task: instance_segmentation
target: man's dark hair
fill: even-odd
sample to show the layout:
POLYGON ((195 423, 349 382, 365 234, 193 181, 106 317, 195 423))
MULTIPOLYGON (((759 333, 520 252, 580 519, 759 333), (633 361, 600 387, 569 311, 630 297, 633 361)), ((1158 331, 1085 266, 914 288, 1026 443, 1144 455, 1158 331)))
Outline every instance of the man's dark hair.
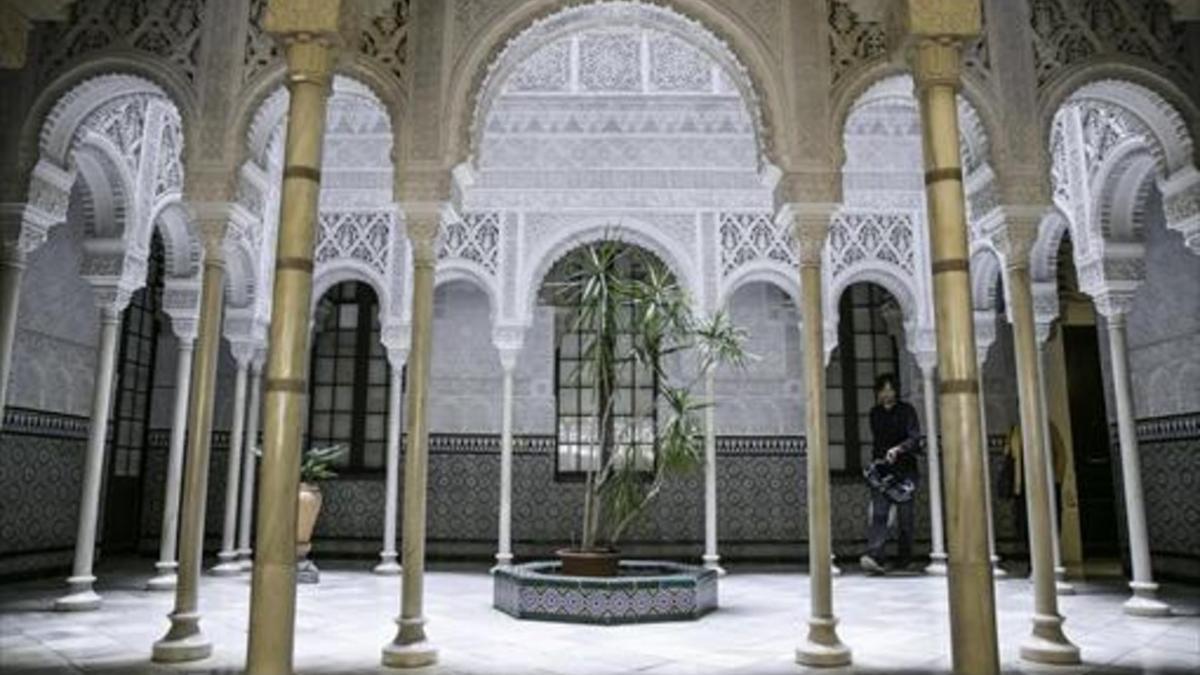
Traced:
POLYGON ((875 381, 874 389, 876 393, 880 392, 885 386, 889 386, 899 394, 899 387, 897 379, 895 375, 891 373, 885 373, 878 376, 875 381))

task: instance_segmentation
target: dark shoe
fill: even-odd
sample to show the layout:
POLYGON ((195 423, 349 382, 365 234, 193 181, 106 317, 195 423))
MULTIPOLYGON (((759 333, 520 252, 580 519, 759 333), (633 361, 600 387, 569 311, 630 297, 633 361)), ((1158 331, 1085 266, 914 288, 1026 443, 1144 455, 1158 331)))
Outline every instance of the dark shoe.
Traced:
POLYGON ((886 570, 875 559, 868 555, 863 555, 860 559, 860 567, 870 576, 880 576, 886 574, 886 570))

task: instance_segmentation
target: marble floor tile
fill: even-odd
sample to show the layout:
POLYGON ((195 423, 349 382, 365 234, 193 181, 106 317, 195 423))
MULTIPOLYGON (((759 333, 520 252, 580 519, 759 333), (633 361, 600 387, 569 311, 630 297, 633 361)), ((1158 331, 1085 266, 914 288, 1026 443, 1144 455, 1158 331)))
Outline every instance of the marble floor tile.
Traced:
MULTIPOLYGON (((438 666, 411 671, 415 675, 685 675, 690 674, 745 675, 818 672, 827 675, 849 673, 950 672, 950 644, 945 577, 871 578, 850 574, 835 580, 835 606, 841 639, 853 650, 854 664, 848 668, 814 671, 795 664, 794 649, 806 632, 808 578, 791 568, 734 570, 721 580, 721 609, 697 621, 623 626, 589 626, 516 620, 491 608, 492 586, 484 566, 433 566, 426 579, 427 632, 441 652, 438 666)), ((101 610, 78 615, 50 612, 52 600, 63 592, 56 579, 0 585, 0 673, 235 673, 245 664, 249 577, 201 579, 201 626, 214 645, 213 657, 187 666, 165 667, 149 663, 150 645, 166 632, 173 596, 141 590, 153 567, 144 561, 113 561, 103 572, 99 589, 105 600, 101 610)), ((1127 592, 1121 581, 1077 582, 1078 594, 1060 599, 1068 636, 1082 649, 1084 665, 1070 668, 1040 666, 1019 660, 1019 644, 1029 634, 1033 592, 1027 579, 1011 578, 996 582, 997 625, 1004 672, 1046 675, 1082 675, 1090 673, 1183 673, 1200 671, 1200 588, 1165 585, 1162 591, 1177 613, 1166 619, 1133 618, 1120 612, 1127 592)), ((396 673, 380 666, 380 648, 393 638, 399 605, 399 579, 370 575, 368 563, 322 563, 322 583, 298 589, 294 662, 298 673, 396 673)))

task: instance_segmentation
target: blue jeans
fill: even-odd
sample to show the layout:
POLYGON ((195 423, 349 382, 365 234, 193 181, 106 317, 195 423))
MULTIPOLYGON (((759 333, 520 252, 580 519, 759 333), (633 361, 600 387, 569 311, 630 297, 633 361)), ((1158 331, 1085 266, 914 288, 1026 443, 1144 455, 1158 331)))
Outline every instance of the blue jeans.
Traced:
MULTIPOLYGON (((884 559, 884 552, 888 536, 888 522, 890 509, 894 507, 897 511, 897 522, 899 531, 898 552, 898 565, 903 566, 910 562, 915 528, 915 496, 907 502, 897 503, 890 500, 881 492, 871 489, 870 521, 869 521, 866 554, 881 564, 884 559)), ((912 477, 914 484, 919 485, 917 478, 912 477)))

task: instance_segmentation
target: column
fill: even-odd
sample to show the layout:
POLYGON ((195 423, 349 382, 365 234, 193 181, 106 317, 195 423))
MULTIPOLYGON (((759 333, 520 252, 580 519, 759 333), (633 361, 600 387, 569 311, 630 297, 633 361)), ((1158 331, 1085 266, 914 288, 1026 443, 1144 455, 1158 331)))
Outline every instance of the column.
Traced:
POLYGON ((1058 664, 1080 664, 1080 651, 1062 632, 1063 618, 1059 615, 1054 577, 1046 454, 1048 449, 1039 388, 1041 378, 1036 337, 1029 260, 1042 210, 1035 208, 1032 214, 1017 213, 1016 208, 1005 208, 1010 214, 1005 233, 1000 237, 1005 255, 1006 280, 1016 359, 1023 449, 1023 473, 1028 521, 1032 581, 1034 589, 1034 611, 1031 634, 1021 643, 1020 654, 1023 659, 1039 663, 1058 664))
POLYGON ((402 545, 401 613, 397 619, 398 631, 394 639, 382 648, 382 662, 384 666, 409 668, 430 665, 437 661, 437 651, 425 634, 425 618, 423 614, 423 580, 425 560, 426 501, 428 458, 427 397, 431 362, 434 276, 439 215, 437 209, 423 204, 424 209, 411 208, 407 225, 413 256, 412 330, 409 378, 402 545))
POLYGON ((945 453, 945 486, 947 501, 948 580, 953 671, 989 675, 999 672, 994 590, 986 536, 985 478, 979 412, 979 380, 976 365, 968 258, 968 231, 966 225, 956 98, 960 86, 961 44, 980 33, 980 3, 955 0, 905 0, 892 6, 906 35, 901 39, 913 72, 921 117, 930 235, 931 267, 937 339, 941 434, 945 453))
POLYGON ((401 410, 404 362, 408 356, 398 350, 389 350, 388 355, 391 371, 390 377, 386 467, 385 507, 383 545, 380 555, 382 561, 373 569, 374 573, 381 575, 399 575, 402 569, 397 561, 396 540, 396 530, 401 432, 401 410))
POLYGON ((114 374, 121 324, 121 313, 128 300, 127 296, 121 301, 102 305, 100 311, 100 332, 85 464, 72 575, 67 580, 70 590, 68 594, 55 600, 55 610, 70 611, 94 610, 100 607, 101 598, 93 589, 94 580, 93 567, 100 496, 103 476, 104 456, 110 414, 114 374))
POLYGON ((497 566, 510 566, 513 559, 511 528, 512 513, 513 409, 514 371, 520 348, 498 347, 503 374, 502 399, 499 520, 498 527, 498 550, 495 557, 497 566))
POLYGON ((982 385, 985 381, 983 374, 985 368, 988 346, 977 346, 977 367, 980 374, 980 390, 978 398, 982 451, 982 465, 984 477, 984 491, 987 531, 988 553, 994 579, 1007 577, 1007 572, 1000 564, 1000 558, 996 552, 993 507, 992 481, 990 474, 990 451, 989 447, 986 406, 986 401, 982 385))
MULTIPOLYGON (((11 366, 11 359, 14 343, 17 323, 21 281, 26 265, 26 253, 18 241, 20 225, 16 224, 12 227, 18 231, 13 233, 13 241, 0 240, 0 430, 3 426, 3 413, 7 400, 7 388, 11 366)), ((7 236, 1 231, 0 236, 7 236)))
MULTIPOLYGON (((287 23, 312 18, 301 12, 275 14, 268 10, 268 30, 283 37, 287 63, 287 83, 290 95, 285 151, 265 392, 263 453, 259 479, 255 556, 253 569, 247 663, 248 673, 292 673, 295 616, 296 534, 302 420, 306 414, 307 381, 314 245, 326 108, 334 52, 327 38, 337 27, 294 26, 287 23)), ((287 2, 272 0, 270 9, 290 7, 287 2)))
POLYGON ((178 339, 178 352, 176 368, 172 426, 169 444, 163 511, 160 539, 160 556, 156 567, 157 575, 147 582, 147 590, 173 590, 176 586, 176 553, 184 448, 186 436, 188 407, 194 345, 196 336, 195 320, 173 320, 172 324, 178 339))
POLYGON ((218 555, 219 563, 209 571, 215 576, 232 576, 242 573, 242 566, 238 559, 236 543, 239 489, 241 475, 246 413, 246 400, 250 362, 253 357, 254 347, 245 343, 233 344, 233 353, 236 364, 234 398, 226 476, 222 539, 221 549, 218 555))
POLYGON ((947 558, 944 547, 941 465, 939 455, 936 407, 936 353, 923 354, 919 360, 922 374, 926 437, 927 467, 931 525, 931 542, 930 565, 925 568, 926 575, 945 575, 947 571, 946 562, 947 558))
POLYGON ((209 657, 213 647, 199 626, 198 588, 203 552, 204 527, 216 376, 219 353, 225 274, 224 241, 228 220, 228 204, 193 204, 204 247, 197 349, 194 357, 189 406, 187 449, 185 459, 179 541, 179 560, 174 609, 169 615, 171 624, 166 635, 153 644, 152 660, 156 662, 185 662, 209 657))
POLYGON ((265 358, 265 352, 261 347, 256 353, 251 365, 250 378, 250 398, 243 453, 242 487, 239 518, 238 547, 239 562, 243 572, 252 569, 251 533, 253 522, 253 510, 256 476, 258 441, 261 416, 261 403, 262 375, 265 358))
POLYGON ((794 233, 800 265, 802 338, 806 409, 805 423, 807 446, 807 488, 809 544, 810 613, 807 638, 796 648, 796 662, 808 666, 832 667, 848 665, 851 661, 851 650, 841 642, 836 631, 837 620, 833 612, 832 583, 832 549, 829 464, 827 433, 824 335, 823 331, 821 259, 833 207, 827 206, 794 212, 794 233))
POLYGON ((1049 493, 1050 532, 1053 556, 1056 592, 1060 595, 1070 595, 1075 593, 1074 586, 1066 580, 1066 570, 1062 561, 1060 525, 1056 491, 1058 490, 1055 480, 1053 441, 1047 395, 1047 345, 1052 329, 1049 323, 1038 321, 1037 326, 1038 366, 1038 402, 1043 425, 1042 435, 1045 445, 1044 457, 1046 465, 1047 485, 1049 493))
POLYGON ((1098 299, 1096 305, 1105 318, 1109 340, 1112 376, 1117 412, 1123 490, 1133 577, 1130 585, 1133 595, 1123 604, 1126 614, 1151 617, 1171 615, 1170 607, 1156 597, 1158 586, 1153 580, 1145 513, 1140 463, 1128 362, 1126 331, 1127 306, 1131 298, 1111 298, 1098 299))
POLYGON ((717 529, 717 490, 716 467, 716 422, 715 371, 709 370, 705 377, 706 400, 708 404, 705 410, 705 462, 704 466, 705 496, 705 543, 702 558, 703 566, 717 571, 720 576, 725 573, 719 564, 717 529))

